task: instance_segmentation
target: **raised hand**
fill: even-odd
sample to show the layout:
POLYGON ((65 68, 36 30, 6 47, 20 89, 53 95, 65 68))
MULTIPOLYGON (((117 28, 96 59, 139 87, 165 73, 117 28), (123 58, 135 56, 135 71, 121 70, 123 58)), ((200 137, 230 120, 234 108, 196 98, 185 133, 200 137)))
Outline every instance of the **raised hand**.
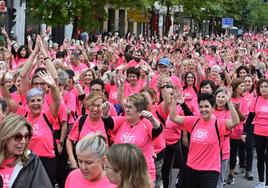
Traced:
POLYGON ((48 73, 44 71, 40 72, 42 71, 38 72, 38 76, 45 82, 50 86, 52 87, 56 87, 56 85, 55 81, 52 76, 48 73))
POLYGON ((182 93, 182 89, 176 89, 178 88, 174 89, 173 94, 173 98, 177 103, 182 104, 185 102, 185 99, 182 93))
POLYGON ((105 119, 106 118, 109 116, 108 112, 109 114, 110 107, 108 102, 104 102, 101 106, 102 111, 102 115, 105 119))
POLYGON ((228 87, 227 90, 226 96, 226 100, 227 102, 231 100, 232 96, 232 94, 233 92, 231 87, 228 87))
POLYGON ((153 121, 154 117, 152 113, 148 111, 144 110, 138 114, 140 115, 140 116, 145 118, 151 121, 152 119, 153 121))

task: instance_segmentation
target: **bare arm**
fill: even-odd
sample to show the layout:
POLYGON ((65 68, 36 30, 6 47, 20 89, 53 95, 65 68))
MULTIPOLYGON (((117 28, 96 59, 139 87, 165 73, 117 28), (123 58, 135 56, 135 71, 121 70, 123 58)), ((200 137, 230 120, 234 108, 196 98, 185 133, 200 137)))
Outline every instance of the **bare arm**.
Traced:
POLYGON ((59 89, 56 84, 54 80, 50 74, 46 72, 38 72, 39 77, 45 82, 48 84, 51 90, 52 97, 53 101, 51 105, 50 104, 50 108, 51 114, 55 117, 57 117, 59 108, 61 102, 61 98, 60 94, 59 89))
POLYGON ((181 97, 181 93, 177 90, 175 90, 173 94, 173 96, 170 109, 170 115, 169 113, 170 120, 178 124, 179 124, 179 125, 184 123, 184 116, 182 116, 176 115, 176 107, 178 99, 181 97))
POLYGON ((227 98, 226 96, 228 102, 227 102, 231 116, 231 119, 226 120, 226 126, 228 129, 232 129, 233 128, 237 125, 239 124, 240 120, 237 112, 233 104, 230 99, 231 97, 231 92, 228 91, 227 96, 226 94, 227 98))

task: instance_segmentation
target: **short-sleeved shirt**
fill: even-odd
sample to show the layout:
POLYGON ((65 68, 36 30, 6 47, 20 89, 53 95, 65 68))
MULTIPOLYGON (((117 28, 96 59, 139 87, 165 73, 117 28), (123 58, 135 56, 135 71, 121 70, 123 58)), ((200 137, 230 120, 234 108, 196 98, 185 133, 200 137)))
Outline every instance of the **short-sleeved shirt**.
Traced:
POLYGON ((134 144, 140 148, 144 155, 147 163, 149 174, 150 172, 151 180, 155 180, 155 168, 153 156, 154 154, 153 144, 152 131, 153 127, 150 121, 149 121, 145 119, 141 119, 135 126, 131 126, 130 123, 127 122, 125 117, 119 116, 121 117, 113 117, 114 123, 114 129, 116 132, 115 141, 114 139, 114 144, 123 143, 129 143, 134 144))
POLYGON ((116 188, 116 185, 110 183, 107 177, 105 175, 101 180, 94 182, 90 181, 84 178, 80 170, 81 169, 75 169, 77 170, 73 170, 68 176, 65 184, 65 188, 71 188, 75 187, 82 188, 116 188))
POLYGON ((101 119, 97 121, 92 121, 89 117, 89 115, 87 115, 87 117, 84 123, 80 133, 79 132, 79 123, 81 116, 76 120, 69 134, 68 138, 73 141, 78 141, 80 140, 87 135, 91 133, 93 133, 100 132, 107 140, 107 135, 105 129, 104 123, 103 123, 102 119, 101 119))
MULTIPOLYGON (((187 162, 187 166, 191 167, 192 169, 204 171, 216 171, 220 172, 220 166, 221 162, 220 155, 220 148, 216 130, 215 125, 216 118, 212 117, 209 121, 205 121, 201 118, 193 116, 184 116, 184 122, 183 126, 190 134, 191 132, 190 145, 189 152, 187 162), (198 123, 197 123, 193 130, 193 126, 195 123, 199 119, 198 123)), ((220 138, 227 134, 227 129, 225 124, 226 120, 218 119, 217 122, 220 138)))
POLYGON ((32 125, 33 129, 33 135, 28 146, 31 151, 37 155, 37 156, 42 157, 54 158, 55 156, 54 148, 53 143, 53 135, 51 130, 45 120, 43 116, 44 113, 51 124, 53 129, 55 130, 55 128, 53 125, 57 124, 58 119, 54 117, 53 116, 50 111, 50 110, 43 112, 37 117, 32 117, 29 109, 21 106, 19 106, 17 110, 17 114, 24 116, 32 125))

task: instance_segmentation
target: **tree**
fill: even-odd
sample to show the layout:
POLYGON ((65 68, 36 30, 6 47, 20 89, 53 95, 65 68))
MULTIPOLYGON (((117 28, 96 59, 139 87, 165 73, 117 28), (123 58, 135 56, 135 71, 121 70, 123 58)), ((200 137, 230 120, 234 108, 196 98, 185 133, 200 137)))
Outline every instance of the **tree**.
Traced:
POLYGON ((33 19, 37 23, 45 23, 52 26, 62 26, 66 24, 73 23, 74 27, 78 27, 85 30, 90 31, 98 29, 102 23, 103 19, 107 19, 107 15, 104 9, 105 5, 109 4, 115 7, 132 7, 145 8, 153 2, 153 0, 138 0, 134 1, 130 0, 67 0, 69 1, 63 0, 29 0, 30 13, 33 19))

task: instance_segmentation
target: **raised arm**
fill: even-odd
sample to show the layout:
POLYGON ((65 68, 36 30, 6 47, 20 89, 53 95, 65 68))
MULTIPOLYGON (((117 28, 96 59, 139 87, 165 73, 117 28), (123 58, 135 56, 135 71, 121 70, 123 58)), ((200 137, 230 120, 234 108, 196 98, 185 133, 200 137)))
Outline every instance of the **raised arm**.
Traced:
POLYGON ((18 103, 14 100, 13 100, 9 91, 5 84, 5 73, 2 73, 0 79, 0 88, 3 98, 6 100, 9 111, 14 112, 16 112, 18 107, 18 103))
POLYGON ((231 119, 228 119, 226 122, 226 126, 228 129, 232 129, 233 128, 237 125, 239 124, 240 120, 239 116, 232 102, 231 101, 231 95, 232 97, 231 93, 232 93, 229 89, 226 95, 226 98, 228 102, 227 102, 231 116, 231 119))
POLYGON ((173 93, 173 94, 170 110, 170 115, 169 113, 170 120, 178 124, 183 124, 184 122, 184 116, 182 116, 176 115, 176 109, 177 101, 181 99, 179 98, 182 98, 182 96, 181 92, 175 89, 173 93))
POLYGON ((55 67, 48 55, 48 54, 42 42, 40 37, 38 36, 37 40, 40 40, 40 51, 44 58, 44 59, 47 69, 52 77, 56 80, 58 77, 58 75, 55 67))
POLYGON ((46 72, 38 72, 39 77, 45 82, 49 85, 51 92, 53 101, 51 105, 50 104, 50 108, 51 114, 55 117, 57 117, 59 108, 61 102, 61 98, 59 90, 54 80, 50 74, 46 72))

